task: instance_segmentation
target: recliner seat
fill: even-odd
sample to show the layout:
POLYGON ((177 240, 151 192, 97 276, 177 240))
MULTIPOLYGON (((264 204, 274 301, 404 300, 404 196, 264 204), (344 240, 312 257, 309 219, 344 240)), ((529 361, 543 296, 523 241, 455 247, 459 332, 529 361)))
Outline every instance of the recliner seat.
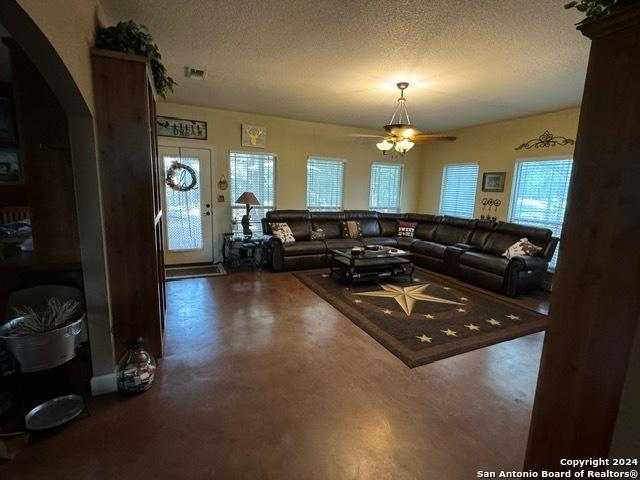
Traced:
POLYGON ((549 263, 557 247, 558 239, 547 229, 510 223, 425 214, 405 213, 395 214, 361 210, 349 210, 338 212, 311 212, 307 210, 278 210, 268 212, 262 221, 265 234, 266 253, 273 269, 277 271, 325 267, 329 265, 332 249, 350 249, 354 246, 377 245, 393 246, 413 253, 416 265, 453 276, 473 284, 512 296, 540 287, 549 263), (527 237, 530 241, 543 249, 539 256, 524 256, 507 259, 501 255, 507 248, 523 237, 527 237), (285 222, 290 226, 296 242, 284 244, 276 237, 271 235, 269 223, 285 222), (343 238, 341 224, 344 220, 358 220, 361 226, 362 237, 358 239, 343 238), (397 236, 397 226, 400 219, 417 223, 413 238, 397 236), (325 240, 311 240, 311 231, 321 229, 325 232, 325 240))

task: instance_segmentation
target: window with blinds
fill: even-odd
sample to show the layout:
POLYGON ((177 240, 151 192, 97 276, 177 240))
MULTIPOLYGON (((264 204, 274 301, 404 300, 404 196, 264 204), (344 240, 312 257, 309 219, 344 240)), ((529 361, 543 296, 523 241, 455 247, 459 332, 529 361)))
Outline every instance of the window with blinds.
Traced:
POLYGON ((403 166, 398 164, 391 164, 373 163, 371 171, 370 196, 369 204, 371 210, 382 212, 395 213, 400 212, 400 205, 401 187, 403 171, 403 166))
MULTIPOLYGON (((534 161, 517 162, 510 212, 510 221, 516 223, 537 226, 551 229, 554 235, 560 238, 563 225, 572 167, 572 159, 560 159, 556 160, 534 161)), ((558 249, 550 264, 552 268, 556 266, 558 249)))
POLYGON ((445 165, 443 169, 441 193, 439 214, 443 215, 447 215, 468 218, 473 218, 479 167, 477 163, 463 163, 459 164, 451 164, 445 165))
POLYGON ((254 233, 261 234, 262 230, 261 219, 265 217, 266 212, 275 208, 275 155, 243 152, 230 152, 230 200, 232 204, 232 221, 236 230, 240 229, 240 222, 246 211, 246 205, 235 204, 235 202, 245 191, 254 193, 260 204, 251 210, 251 227, 254 233))
POLYGON ((343 185, 344 161, 338 160, 333 160, 309 157, 307 165, 307 208, 312 211, 341 211, 343 208, 343 185))

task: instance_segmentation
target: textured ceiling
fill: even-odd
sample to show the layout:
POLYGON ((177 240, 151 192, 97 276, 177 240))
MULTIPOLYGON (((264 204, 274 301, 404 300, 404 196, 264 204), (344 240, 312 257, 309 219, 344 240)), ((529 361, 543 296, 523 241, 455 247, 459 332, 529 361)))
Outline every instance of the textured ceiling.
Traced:
POLYGON ((412 122, 424 131, 432 132, 576 106, 580 103, 590 42, 574 29, 580 14, 562 9, 566 0, 486 0, 362 1, 306 0, 224 1, 202 0, 101 0, 105 9, 114 20, 132 19, 148 26, 161 50, 166 67, 179 85, 168 101, 307 120, 376 128, 388 122, 396 100, 395 82, 408 80, 407 103, 412 122), (184 78, 186 65, 207 69, 208 75, 205 81, 184 78))

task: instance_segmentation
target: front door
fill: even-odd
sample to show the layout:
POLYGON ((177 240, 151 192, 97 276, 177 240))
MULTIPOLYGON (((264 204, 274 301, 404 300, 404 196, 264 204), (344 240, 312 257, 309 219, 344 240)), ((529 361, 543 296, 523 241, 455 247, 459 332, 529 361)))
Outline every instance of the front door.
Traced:
POLYGON ((163 210, 165 222, 165 264, 170 265, 213 262, 213 239, 211 171, 211 150, 204 149, 173 147, 159 147, 161 173, 163 181, 163 210))

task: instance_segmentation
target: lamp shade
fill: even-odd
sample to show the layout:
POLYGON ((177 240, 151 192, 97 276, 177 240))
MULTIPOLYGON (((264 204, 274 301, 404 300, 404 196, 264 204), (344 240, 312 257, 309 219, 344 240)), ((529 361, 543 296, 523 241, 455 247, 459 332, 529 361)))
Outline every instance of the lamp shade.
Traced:
POLYGON ((260 205, 260 204, 258 200, 255 195, 251 192, 245 192, 241 194, 241 196, 236 200, 235 204, 255 205, 260 205))

